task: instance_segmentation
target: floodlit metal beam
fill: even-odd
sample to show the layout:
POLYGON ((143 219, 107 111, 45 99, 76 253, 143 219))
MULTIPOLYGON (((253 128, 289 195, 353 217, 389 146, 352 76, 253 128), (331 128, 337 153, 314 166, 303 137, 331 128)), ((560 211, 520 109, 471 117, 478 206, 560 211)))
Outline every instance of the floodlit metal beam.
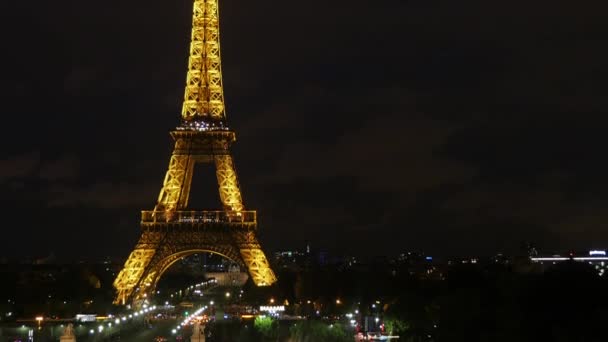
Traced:
POLYGON ((140 301, 153 295, 156 285, 163 274, 173 263, 185 256, 197 253, 208 252, 218 254, 245 266, 255 284, 259 286, 267 286, 276 282, 276 278, 256 237, 257 220, 256 211, 245 211, 236 172, 229 148, 235 140, 235 133, 227 128, 222 86, 219 40, 219 17, 218 0, 194 0, 192 37, 184 101, 182 111, 182 125, 170 134, 176 142, 154 211, 142 211, 142 235, 114 282, 117 293, 114 304, 124 304, 140 301), (187 210, 193 174, 197 163, 206 163, 215 165, 222 210, 209 210, 199 211, 187 210))

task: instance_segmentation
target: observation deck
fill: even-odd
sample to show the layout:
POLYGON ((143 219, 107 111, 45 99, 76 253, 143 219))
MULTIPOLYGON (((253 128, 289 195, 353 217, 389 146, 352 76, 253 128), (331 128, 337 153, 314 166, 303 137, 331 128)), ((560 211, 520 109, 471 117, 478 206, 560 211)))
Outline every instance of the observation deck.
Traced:
POLYGON ((257 211, 217 211, 142 211, 141 222, 142 225, 164 225, 168 224, 175 225, 226 225, 249 226, 257 226, 257 211))

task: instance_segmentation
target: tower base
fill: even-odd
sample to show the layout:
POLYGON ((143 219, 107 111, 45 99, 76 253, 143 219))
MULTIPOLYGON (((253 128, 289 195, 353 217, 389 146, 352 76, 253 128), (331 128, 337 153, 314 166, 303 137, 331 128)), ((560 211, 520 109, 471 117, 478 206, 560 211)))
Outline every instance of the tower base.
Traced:
POLYGON ((230 213, 224 212, 173 212, 171 221, 167 222, 166 215, 159 213, 144 212, 142 217, 151 219, 148 221, 142 220, 142 236, 113 284, 119 292, 114 303, 123 305, 132 302, 140 302, 153 295, 158 282, 163 274, 169 267, 182 258, 193 254, 209 252, 222 256, 246 268, 256 286, 268 286, 275 282, 276 278, 261 248, 256 236, 255 212, 241 212, 233 218, 229 218, 230 213))

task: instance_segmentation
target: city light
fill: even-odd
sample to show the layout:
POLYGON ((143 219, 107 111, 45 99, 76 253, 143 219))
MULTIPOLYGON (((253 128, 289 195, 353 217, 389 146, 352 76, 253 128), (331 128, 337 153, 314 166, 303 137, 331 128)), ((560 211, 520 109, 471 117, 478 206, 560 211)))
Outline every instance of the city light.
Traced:
POLYGON ((535 257, 530 259, 533 261, 564 261, 568 260, 583 261, 608 261, 608 257, 570 257, 572 258, 566 257, 535 257))
POLYGON ((272 312, 270 313, 277 312, 281 312, 285 311, 285 306, 281 305, 282 306, 261 306, 259 307, 259 311, 272 312))
POLYGON ((203 307, 202 307, 193 312, 192 315, 187 315, 187 317, 175 328, 178 330, 182 328, 180 327, 187 325, 191 320, 196 319, 199 315, 201 313, 206 309, 203 307))

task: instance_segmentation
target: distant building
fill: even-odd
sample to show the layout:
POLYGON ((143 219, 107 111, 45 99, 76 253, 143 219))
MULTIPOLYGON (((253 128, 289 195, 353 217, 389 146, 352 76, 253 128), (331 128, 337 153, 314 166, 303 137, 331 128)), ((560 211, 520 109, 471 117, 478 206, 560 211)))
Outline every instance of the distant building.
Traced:
POLYGON ((491 263, 505 265, 510 264, 510 260, 508 257, 501 253, 498 253, 491 258, 491 263))
POLYGON ((277 268, 299 269, 304 268, 309 258, 307 254, 301 251, 295 250, 288 250, 286 251, 278 251, 274 253, 273 263, 277 268))
POLYGON ((406 264, 410 265, 419 263, 425 261, 425 257, 422 253, 409 251, 399 254, 398 257, 393 261, 397 264, 403 265, 406 264))
POLYGON ((448 265, 468 264, 478 264, 480 261, 481 260, 477 257, 461 257, 449 260, 448 261, 448 265))
MULTIPOLYGON (((394 276, 401 274, 401 275, 405 274, 420 279, 443 279, 443 272, 438 262, 431 256, 421 252, 409 251, 400 254, 395 258, 388 260, 390 273, 394 276)), ((374 266, 374 270, 378 269, 374 266)))
POLYGON ((572 261, 585 262, 593 266, 601 277, 604 275, 606 271, 608 260, 608 256, 606 250, 591 250, 585 254, 579 254, 569 253, 568 256, 557 255, 537 257, 531 257, 530 259, 533 263, 537 263, 543 265, 552 265, 556 264, 560 262, 572 260, 572 261))
POLYGON ((226 272, 207 272, 206 275, 207 279, 215 279, 217 285, 222 286, 231 286, 240 287, 244 286, 246 282, 249 277, 247 272, 241 271, 239 267, 233 264, 226 272))

